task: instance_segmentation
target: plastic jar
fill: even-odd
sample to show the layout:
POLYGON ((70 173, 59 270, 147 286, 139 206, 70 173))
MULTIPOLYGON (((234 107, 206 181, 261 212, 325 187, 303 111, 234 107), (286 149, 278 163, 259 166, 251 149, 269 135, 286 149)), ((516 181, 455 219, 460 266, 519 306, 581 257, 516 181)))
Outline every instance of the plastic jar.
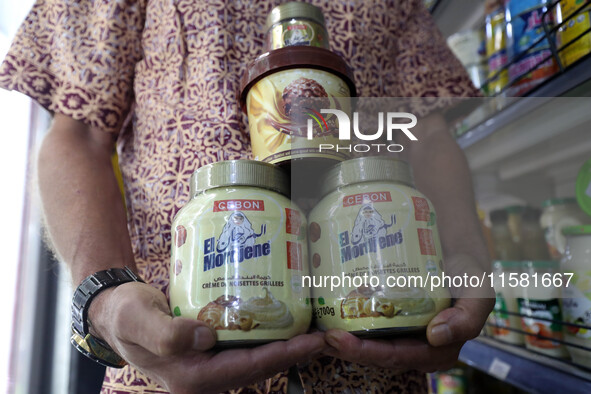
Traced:
POLYGON ((295 45, 313 46, 322 48, 329 49, 329 36, 325 26, 325 20, 321 9, 311 4, 302 2, 288 2, 275 7, 267 17, 265 28, 266 34, 266 50, 272 50, 295 45))
POLYGON ((545 237, 548 250, 552 259, 560 259, 564 253, 565 249, 566 240, 562 233, 562 229, 569 226, 575 226, 589 223, 589 218, 579 207, 575 198, 563 198, 559 199, 550 199, 542 202, 543 212, 540 218, 540 224, 545 233, 545 237))
POLYGON ((521 254, 523 259, 528 260, 550 260, 550 258, 546 244, 544 232, 540 225, 541 209, 531 207, 527 207, 523 210, 521 225, 521 254))
POLYGON ((243 111, 247 113, 253 155, 255 159, 275 164, 288 164, 295 159, 325 159, 333 162, 345 160, 350 154, 333 150, 320 150, 320 144, 339 144, 335 115, 327 114, 323 115, 324 121, 312 122, 311 109, 319 113, 323 109, 339 108, 345 112, 350 112, 350 97, 355 95, 352 72, 342 58, 330 51, 321 48, 302 46, 294 46, 279 49, 263 54, 250 64, 241 81, 241 102, 243 111), (309 133, 314 138, 308 139, 309 133))
POLYGON ((491 228, 491 233, 494 243, 495 254, 498 259, 508 261, 520 260, 521 256, 521 251, 518 245, 514 241, 508 226, 507 219, 508 221, 508 212, 504 209, 500 209, 498 210, 494 210, 490 212, 491 228))
POLYGON ((282 170, 270 164, 246 160, 217 162, 200 168, 191 177, 191 200, 177 213, 173 222, 173 240, 170 273, 170 305, 174 315, 195 318, 206 322, 217 330, 218 344, 222 346, 250 345, 288 338, 307 332, 311 319, 311 308, 309 300, 309 289, 301 287, 302 276, 308 274, 308 260, 306 240, 306 221, 304 215, 287 197, 289 193, 289 180, 282 170))
POLYGON ((523 335, 513 330, 521 330, 521 321, 520 317, 514 314, 519 312, 517 298, 514 287, 509 286, 509 277, 521 274, 521 262, 513 261, 493 261, 493 281, 496 297, 495 305, 491 317, 493 325, 492 332, 493 337, 499 340, 516 345, 524 345, 524 340, 523 335))
POLYGON ((442 252, 437 229, 435 210, 429 200, 414 188, 409 165, 405 162, 385 157, 362 157, 340 163, 330 170, 323 183, 322 199, 309 215, 309 242, 311 256, 312 290, 315 324, 322 330, 340 328, 361 336, 376 336, 408 331, 422 330, 437 313, 451 304, 448 288, 421 286, 419 281, 429 276, 441 276, 443 265, 442 252), (326 277, 330 282, 324 283, 326 277))
MULTIPOLYGON (((562 232, 567 238, 565 253, 562 263, 563 272, 574 274, 568 286, 564 286, 562 290, 563 297, 563 313, 565 322, 591 327, 591 226, 565 227, 562 232)), ((584 347, 591 348, 591 329, 587 328, 565 325, 564 330, 566 341, 584 347)), ((591 350, 585 350, 567 346, 567 349, 575 363, 591 368, 591 350)))
POLYGON ((565 346, 555 340, 563 340, 562 328, 561 297, 561 288, 553 280, 544 282, 543 278, 552 278, 554 274, 559 272, 559 263, 555 261, 524 261, 522 265, 522 269, 527 278, 527 282, 520 280, 517 288, 519 313, 522 315, 521 320, 523 330, 531 334, 525 336, 525 343, 527 348, 553 357, 569 357, 565 346), (537 335, 542 336, 546 338, 538 338, 537 335))

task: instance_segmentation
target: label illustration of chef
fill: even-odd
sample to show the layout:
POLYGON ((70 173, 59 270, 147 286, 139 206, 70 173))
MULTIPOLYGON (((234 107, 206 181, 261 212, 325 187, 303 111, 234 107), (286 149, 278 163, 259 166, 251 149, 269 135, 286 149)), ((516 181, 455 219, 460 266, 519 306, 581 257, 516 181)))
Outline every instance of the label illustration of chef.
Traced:
POLYGON ((222 252, 231 245, 235 247, 243 247, 254 246, 256 238, 262 236, 266 231, 266 224, 261 225, 261 230, 258 234, 254 231, 250 222, 244 213, 240 211, 234 211, 229 217, 219 237, 216 248, 218 252, 222 252))
POLYGON ((373 238, 386 236, 387 228, 392 226, 395 222, 395 216, 391 214, 391 220, 390 224, 386 224, 379 212, 374 208, 372 204, 367 204, 362 206, 356 218, 352 232, 352 242, 354 245, 361 242, 365 242, 373 238))

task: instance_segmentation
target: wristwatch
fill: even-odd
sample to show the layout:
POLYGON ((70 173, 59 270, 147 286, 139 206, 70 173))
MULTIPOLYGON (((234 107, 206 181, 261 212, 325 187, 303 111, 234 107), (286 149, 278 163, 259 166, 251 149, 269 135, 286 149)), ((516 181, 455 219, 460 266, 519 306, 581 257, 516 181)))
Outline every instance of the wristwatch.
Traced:
POLYGON ((127 364, 109 345, 89 333, 88 312, 91 301, 103 290, 129 282, 143 282, 143 280, 136 275, 127 267, 123 268, 114 268, 103 271, 100 271, 85 278, 75 291, 72 300, 72 332, 71 343, 76 349, 89 358, 103 365, 116 368, 121 368, 127 364))

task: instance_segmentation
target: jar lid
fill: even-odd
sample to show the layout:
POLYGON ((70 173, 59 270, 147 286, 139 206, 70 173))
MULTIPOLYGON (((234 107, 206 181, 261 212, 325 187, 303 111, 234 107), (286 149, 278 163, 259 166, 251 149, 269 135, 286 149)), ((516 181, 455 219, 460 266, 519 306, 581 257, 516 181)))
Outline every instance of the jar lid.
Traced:
POLYGON ((554 269, 558 270, 559 268, 559 262, 557 261, 524 261, 521 263, 523 268, 534 269, 554 269))
POLYGON ((579 172, 577 177, 575 191, 576 189, 576 198, 579 205, 583 210, 583 211, 589 215, 591 215, 591 158, 584 163, 579 172))
POLYGON ((353 81, 353 72, 342 58, 329 50, 322 48, 310 46, 289 46, 270 51, 259 56, 251 63, 248 66, 240 81, 240 92, 239 96, 242 110, 246 113, 246 99, 249 89, 260 80, 270 74, 289 69, 300 68, 310 68, 323 70, 334 74, 341 78, 348 86, 352 97, 356 96, 356 90, 353 81))
POLYGON ((575 197, 568 197, 566 198, 555 198, 546 200, 542 202, 542 207, 547 207, 555 205, 563 205, 574 204, 577 202, 575 197))
POLYGON ((505 210, 510 214, 519 214, 523 212, 525 208, 525 207, 521 205, 515 205, 511 206, 505 207, 505 210))
POLYGON ((275 7, 271 11, 266 20, 265 31, 269 30, 274 24, 287 19, 297 19, 302 18, 309 19, 321 25, 325 26, 325 20, 321 9, 311 4, 303 2, 288 2, 275 7))
POLYGON ((194 172, 191 178, 191 189, 190 194, 191 198, 210 188, 228 186, 247 186, 264 188, 278 192, 284 195, 289 195, 290 187, 288 178, 284 171, 275 165, 259 161, 249 160, 230 160, 228 161, 222 161, 203 166, 194 172))
POLYGON ((563 235, 587 235, 591 234, 591 225, 581 225, 577 226, 572 226, 564 227, 561 231, 563 235))
POLYGON ((323 196, 338 188, 352 184, 364 182, 379 181, 388 182, 397 182, 402 183, 408 186, 414 187, 414 183, 410 166, 407 162, 401 160, 383 156, 375 156, 371 157, 362 157, 344 161, 337 164, 330 169, 326 175, 321 190, 323 196))
POLYGON ((493 264, 493 269, 499 270, 502 269, 518 269, 522 267, 522 262, 520 261, 514 261, 498 260, 494 260, 492 266, 493 264))

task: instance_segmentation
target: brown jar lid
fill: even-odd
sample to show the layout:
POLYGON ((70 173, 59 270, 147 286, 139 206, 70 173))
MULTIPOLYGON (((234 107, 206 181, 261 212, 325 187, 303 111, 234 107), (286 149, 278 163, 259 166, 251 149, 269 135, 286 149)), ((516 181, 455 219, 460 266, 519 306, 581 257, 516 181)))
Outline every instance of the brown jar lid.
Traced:
POLYGON ((246 97, 250 88, 260 80, 270 74, 289 69, 300 68, 310 68, 323 70, 335 74, 344 80, 347 84, 353 98, 356 94, 353 75, 352 71, 347 64, 341 57, 329 50, 317 47, 307 46, 290 46, 270 51, 263 54, 256 58, 247 68, 240 81, 240 101, 242 110, 246 113, 246 97))

